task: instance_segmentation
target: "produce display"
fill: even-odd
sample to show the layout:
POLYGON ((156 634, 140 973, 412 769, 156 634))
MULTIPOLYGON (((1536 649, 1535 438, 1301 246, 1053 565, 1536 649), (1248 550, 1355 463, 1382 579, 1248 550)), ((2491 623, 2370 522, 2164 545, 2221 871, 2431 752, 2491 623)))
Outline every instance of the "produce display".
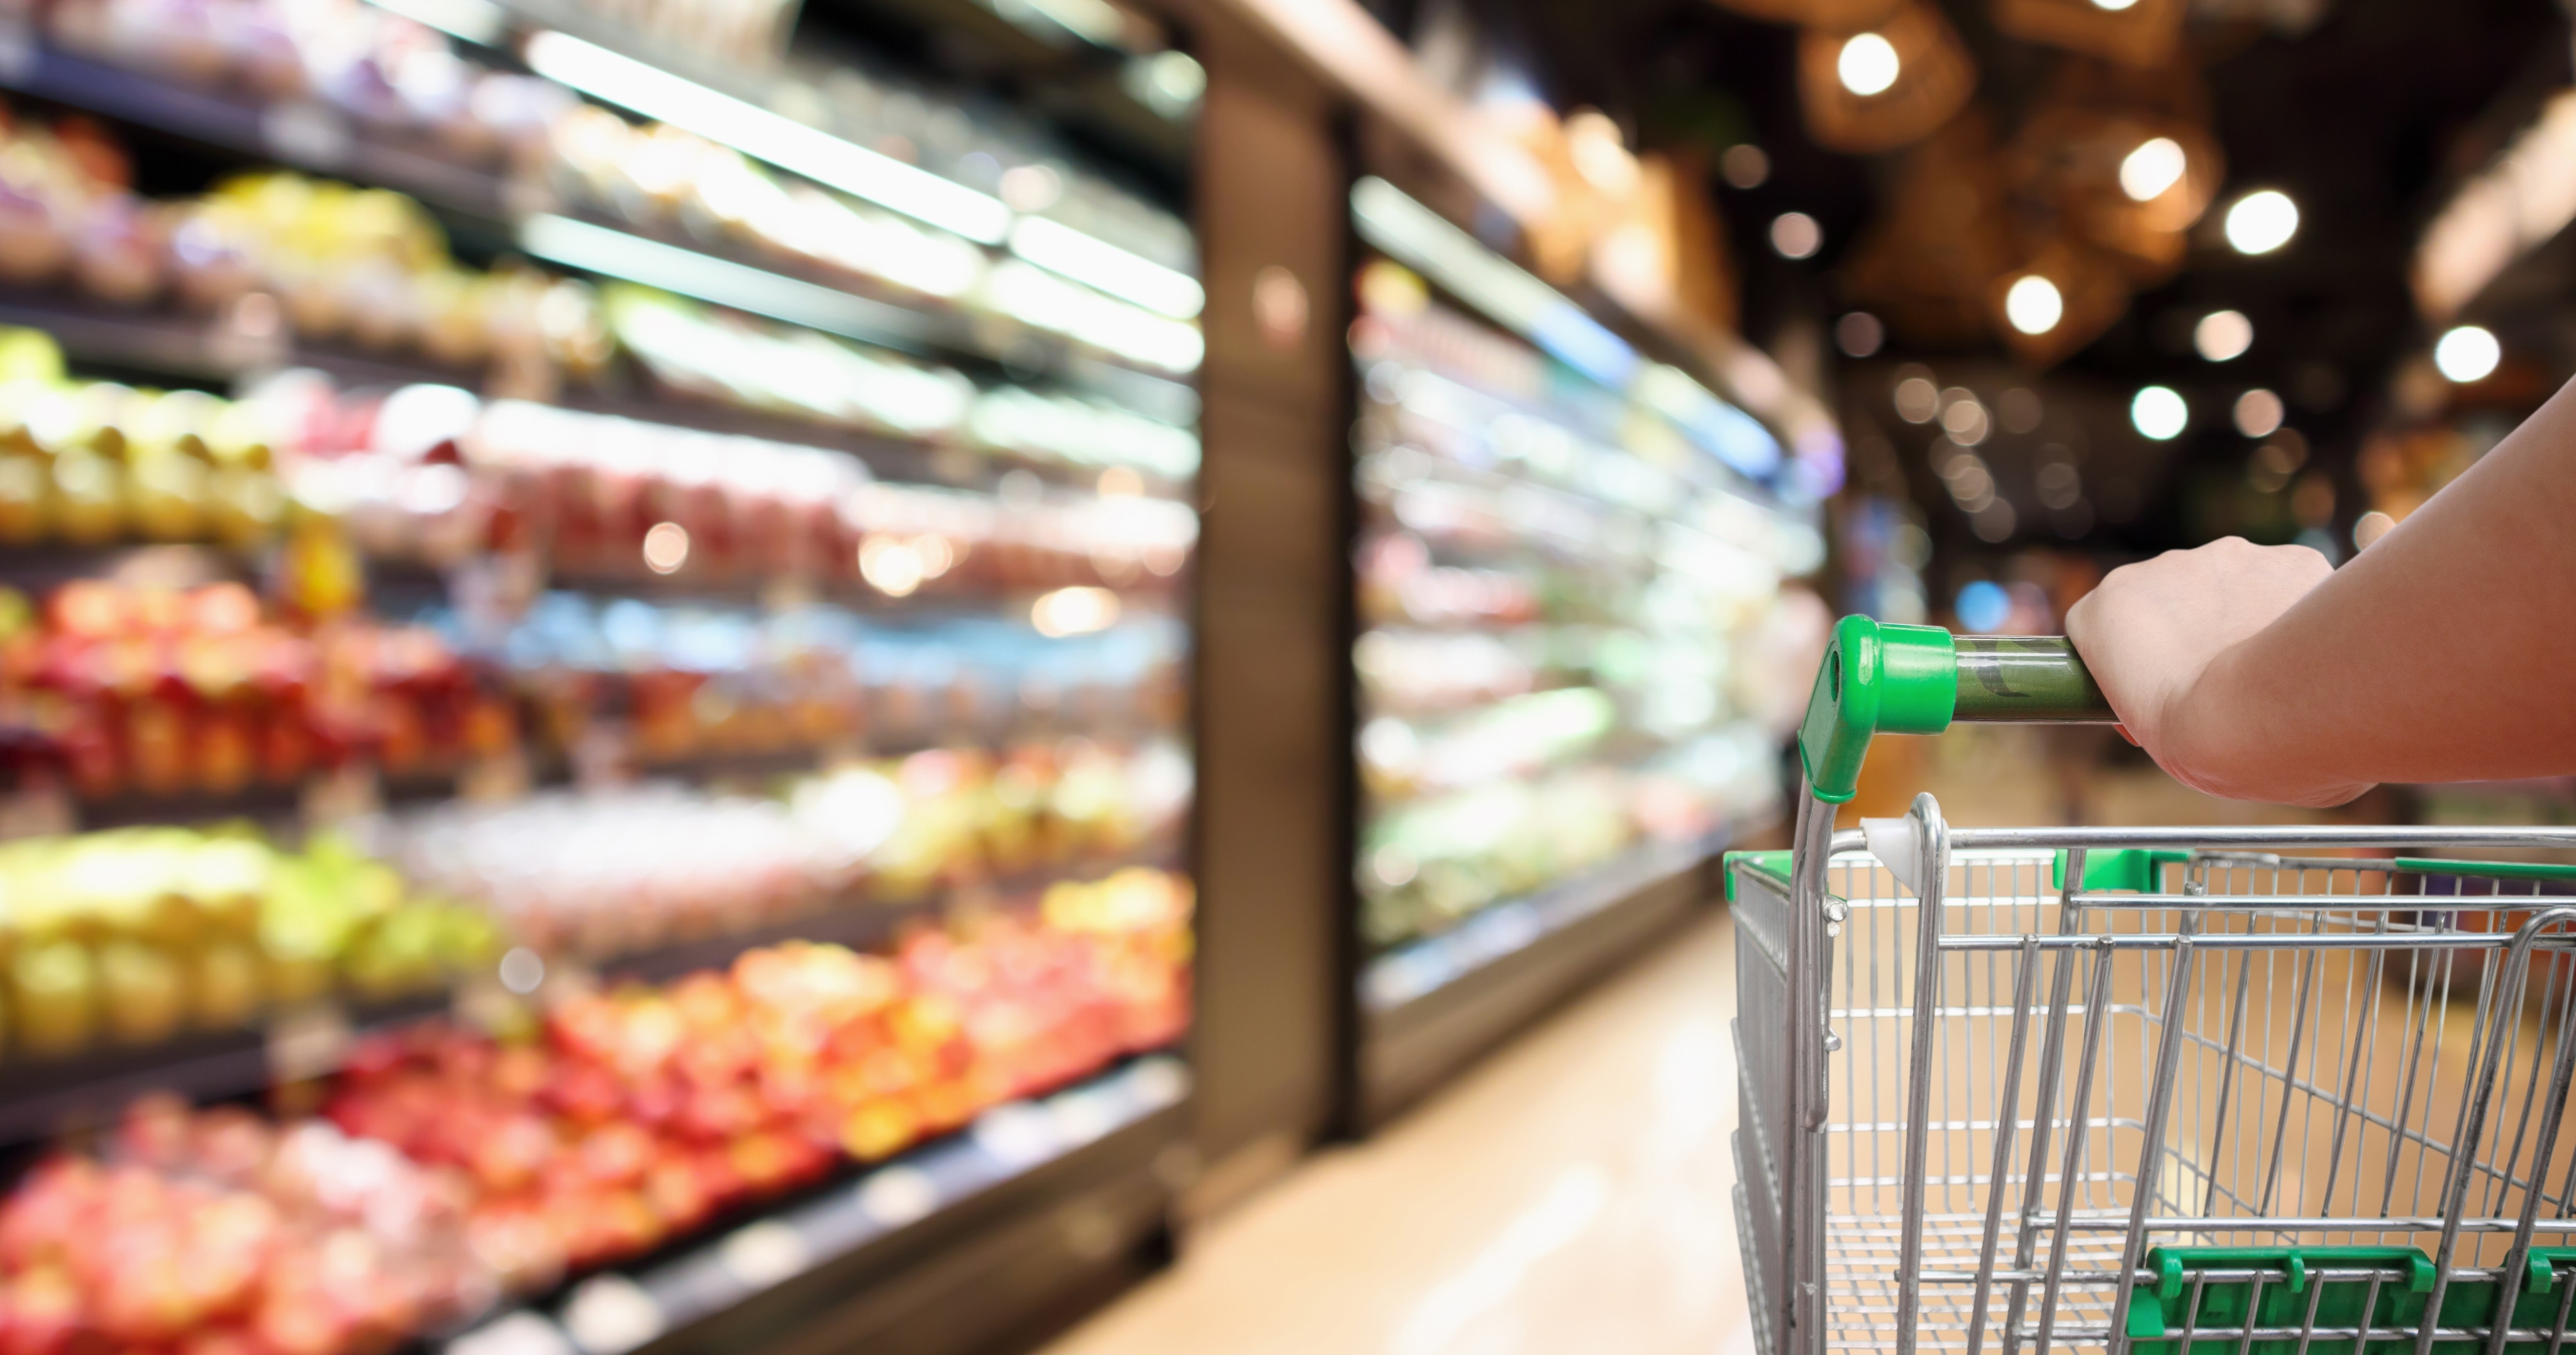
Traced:
POLYGON ((1188 1015, 1188 891, 1175 877, 1140 869, 1048 890, 1034 913, 1012 911, 912 934, 885 957, 799 942, 745 953, 726 970, 696 973, 669 985, 570 995, 550 1003, 532 1028, 497 1037, 431 1022, 364 1044, 327 1090, 322 1117, 277 1121, 231 1106, 194 1112, 168 1097, 142 1101, 96 1152, 64 1151, 38 1164, 0 1202, 0 1337, 10 1350, 163 1349, 357 1355, 466 1317, 574 1272, 632 1257, 852 1162, 877 1161, 1012 1098, 1041 1092, 1178 1037, 1188 1015))
POLYGON ((93 546, 136 541, 213 543, 247 551, 276 542, 296 515, 275 467, 267 431, 253 408, 194 390, 161 391, 65 377, 60 353, 47 336, 28 330, 0 330, 0 544, 93 546))
POLYGON ((301 851, 284 850, 247 829, 139 828, 0 843, 0 890, 6 896, 6 1047, 13 1056, 60 1056, 100 1042, 151 1043, 185 1030, 241 1028, 264 1012, 331 996, 377 1001, 441 989, 461 974, 481 971, 499 952, 499 934, 483 911, 418 892, 389 866, 358 853, 344 837, 317 834, 301 851))
POLYGON ((44 8, 49 36, 64 48, 168 81, 273 102, 316 101, 382 132, 407 135, 467 163, 526 157, 541 147, 547 129, 579 102, 568 90, 536 78, 480 68, 461 59, 444 36, 406 17, 354 0, 220 0, 216 3, 184 3, 177 0, 54 0, 44 8))
POLYGON ((282 445, 287 479, 299 500, 332 506, 374 554, 438 562, 539 541, 556 567, 596 577, 798 578, 867 586, 880 595, 1092 585, 1149 586, 1178 572, 1196 539, 1196 517, 1185 504, 1143 495, 1140 480, 1106 481, 1109 492, 1048 491, 1031 481, 1007 503, 999 493, 876 481, 861 461, 840 452, 508 400, 486 402, 453 387, 416 385, 389 392, 339 392, 317 374, 298 371, 265 383, 247 402, 282 445))
POLYGON ((417 202, 398 193, 266 170, 234 177, 198 199, 152 203, 133 192, 131 167, 122 148, 94 123, 70 117, 48 127, 0 109, 0 281, 24 286, 68 281, 84 295, 127 308, 165 300, 196 310, 220 310, 256 293, 271 300, 257 323, 273 332, 285 324, 306 340, 343 340, 461 366, 499 362, 544 365, 576 376, 597 371, 610 357, 610 344, 593 298, 584 285, 517 266, 489 273, 463 269, 451 258, 442 230, 417 202))
POLYGON ((542 794, 508 805, 450 804, 395 819, 381 839, 389 861, 419 887, 484 906, 510 941, 547 953, 602 959, 680 940, 742 931, 858 901, 905 902, 936 888, 1123 857, 1175 838, 1189 788, 1188 762, 1167 744, 1128 753, 1078 741, 1021 747, 1000 758, 974 749, 941 749, 797 779, 779 798, 710 794, 667 782, 610 790, 542 794))
POLYGON ((1777 604, 1781 577, 1814 567, 1821 542, 1810 525, 1777 509, 1685 429, 1433 299, 1420 278, 1380 260, 1363 269, 1351 342, 1362 391, 1354 473, 1365 515, 1354 567, 1362 629, 1353 652, 1363 711, 1357 738, 1364 801, 1358 873, 1366 938, 1381 947, 1444 930, 1481 908, 1538 891, 1654 840, 1691 842, 1776 812, 1775 743, 1754 633, 1777 604))
POLYGON ((482 680, 433 632, 353 616, 303 617, 269 609, 245 585, 227 582, 180 590, 83 579, 55 589, 38 609, 13 590, 0 589, 0 723, 19 771, 60 773, 81 795, 231 793, 256 784, 291 786, 320 771, 361 759, 397 776, 446 768, 518 745, 518 717, 504 693, 482 680))
MULTIPOLYGON (((13 86, 48 100, 0 109, 0 305, 31 328, 0 334, 0 958, 0 1136, 20 1170, 0 1176, 0 1355, 368 1355, 433 1346, 513 1300, 739 1222, 797 1190, 1180 1041, 1189 1023, 1192 883, 1172 871, 1192 801, 1183 582, 1196 542, 1196 245, 1182 218, 1068 162, 1067 145, 1015 112, 844 68, 810 78, 781 51, 793 9, 762 0, 601 1, 584 37, 627 63, 680 43, 721 98, 739 62, 769 109, 992 198, 994 227, 967 239, 553 84, 526 9, 327 0, 33 0, 0 6, 13 86)), ((1152 114, 1181 117, 1197 67, 1170 52, 1152 114)))

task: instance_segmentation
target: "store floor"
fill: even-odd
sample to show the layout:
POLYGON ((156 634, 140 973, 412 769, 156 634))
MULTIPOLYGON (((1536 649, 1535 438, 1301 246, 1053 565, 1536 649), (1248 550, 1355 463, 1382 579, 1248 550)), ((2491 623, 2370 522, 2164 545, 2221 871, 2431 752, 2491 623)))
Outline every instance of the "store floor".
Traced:
POLYGON ((1367 1144, 1320 1153, 1271 1188, 1190 1234, 1178 1264, 1052 1346, 1048 1355, 1502 1355, 1611 1350, 1627 1355, 1750 1355, 1752 1348, 1730 1205, 1733 1170, 1727 1139, 1735 1123, 1731 928, 1716 916, 1530 1032, 1367 1144))

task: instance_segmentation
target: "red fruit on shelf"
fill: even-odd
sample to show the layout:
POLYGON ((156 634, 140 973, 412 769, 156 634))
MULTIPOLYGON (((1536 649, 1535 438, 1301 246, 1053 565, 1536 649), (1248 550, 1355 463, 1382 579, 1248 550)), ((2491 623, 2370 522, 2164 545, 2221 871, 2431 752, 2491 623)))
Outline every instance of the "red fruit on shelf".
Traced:
POLYGON ((594 1128, 577 1143, 575 1152, 579 1167, 589 1181, 603 1187, 623 1187, 638 1181, 652 1164, 657 1154, 652 1132, 629 1121, 616 1121, 594 1128))

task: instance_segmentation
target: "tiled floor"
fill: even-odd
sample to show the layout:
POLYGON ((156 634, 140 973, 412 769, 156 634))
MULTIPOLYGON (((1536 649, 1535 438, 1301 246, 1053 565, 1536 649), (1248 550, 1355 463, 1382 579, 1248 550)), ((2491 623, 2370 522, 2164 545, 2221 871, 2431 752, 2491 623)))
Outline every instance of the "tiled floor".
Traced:
POLYGON ((1179 1265, 1063 1339, 1049 1355, 1563 1355, 1594 1351, 1636 1355, 1752 1355, 1730 1203, 1733 1169, 1727 1141, 1735 1121, 1731 931, 1717 916, 1519 1040, 1367 1145, 1329 1151, 1189 1238, 1179 1265))

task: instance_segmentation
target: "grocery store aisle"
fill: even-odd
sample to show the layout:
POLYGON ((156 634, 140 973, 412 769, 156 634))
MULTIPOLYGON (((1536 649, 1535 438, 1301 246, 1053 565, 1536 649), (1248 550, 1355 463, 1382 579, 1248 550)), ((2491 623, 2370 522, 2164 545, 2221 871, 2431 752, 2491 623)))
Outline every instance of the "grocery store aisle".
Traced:
POLYGON ((1735 1122, 1731 928, 1716 916, 1519 1040, 1374 1141, 1317 1156, 1276 1186, 1188 1237, 1179 1265, 1064 1338, 1049 1355, 1313 1355, 1318 1352, 1430 1355, 1617 1351, 1627 1355, 1749 1355, 1752 1349, 1730 1209, 1733 1169, 1727 1141, 1735 1122))

